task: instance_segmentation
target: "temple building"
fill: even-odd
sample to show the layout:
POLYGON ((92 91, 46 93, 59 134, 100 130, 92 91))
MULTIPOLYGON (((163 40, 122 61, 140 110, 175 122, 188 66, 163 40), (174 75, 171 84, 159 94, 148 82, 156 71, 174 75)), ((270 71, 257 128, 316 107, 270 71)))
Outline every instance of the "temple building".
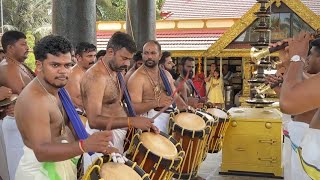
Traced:
MULTIPOLYGON (((207 74, 210 64, 215 63, 220 67, 220 62, 229 66, 229 70, 233 73, 232 84, 234 90, 234 94, 241 93, 240 104, 245 105, 244 100, 249 97, 250 87, 248 81, 252 76, 254 68, 250 63, 250 54, 251 44, 257 41, 259 34, 253 31, 258 22, 254 13, 259 10, 259 5, 256 0, 209 1, 201 0, 166 0, 162 8, 161 14, 164 19, 156 21, 156 38, 160 42, 163 51, 170 51, 177 64, 180 57, 187 56, 195 57, 197 65, 202 67, 205 75, 207 74)), ((267 5, 267 9, 271 11, 270 26, 271 33, 267 37, 270 43, 294 36, 301 31, 315 32, 320 26, 320 4, 312 0, 272 0, 267 5)), ((125 31, 126 26, 125 22, 97 22, 97 45, 98 49, 104 49, 111 35, 116 31, 125 31)), ((277 54, 273 54, 271 58, 276 59, 277 54)))

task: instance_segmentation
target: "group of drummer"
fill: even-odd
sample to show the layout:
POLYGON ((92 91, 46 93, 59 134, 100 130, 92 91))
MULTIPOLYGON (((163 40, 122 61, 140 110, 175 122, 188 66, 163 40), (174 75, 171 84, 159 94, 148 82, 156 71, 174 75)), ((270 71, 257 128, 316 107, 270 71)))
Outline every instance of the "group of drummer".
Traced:
MULTIPOLYGON (((93 172, 96 163, 100 165, 110 160, 128 165, 135 169, 140 168, 141 179, 169 179, 173 177, 179 179, 199 178, 197 172, 208 151, 215 152, 219 150, 220 140, 227 127, 228 113, 214 108, 211 113, 193 109, 202 108, 204 101, 198 98, 190 77, 194 66, 194 58, 185 58, 183 75, 175 83, 169 72, 158 66, 161 55, 161 45, 156 41, 150 40, 143 46, 142 57, 143 64, 124 79, 124 74, 137 49, 135 43, 129 35, 121 32, 114 33, 108 43, 104 57, 95 63, 96 47, 88 43, 79 44, 75 52, 77 64, 73 67, 71 43, 63 37, 52 35, 42 38, 34 48, 37 77, 23 62, 27 57, 29 49, 26 42, 26 35, 17 31, 9 31, 3 34, 1 42, 7 57, 0 64, 0 75, 1 97, 14 101, 13 93, 19 95, 16 102, 1 106, 1 110, 6 114, 2 121, 0 151, 2 166, 8 165, 0 169, 0 176, 6 179, 75 179, 83 174, 83 164, 87 171, 93 172), (93 163, 93 159, 105 155, 99 162, 93 163), (137 163, 140 167, 128 162, 127 157, 137 163), (78 113, 87 118, 82 122, 78 113), (127 156, 122 155, 127 149, 127 156), (76 164, 81 164, 78 170, 76 164), (142 132, 140 130, 152 132, 142 132)), ((290 39, 287 56, 281 58, 287 67, 280 95, 280 107, 283 112, 298 115, 293 119, 299 123, 289 123, 287 136, 290 140, 290 147, 294 147, 292 152, 299 154, 287 164, 298 168, 291 168, 289 174, 298 177, 318 179, 319 155, 313 151, 320 145, 318 136, 320 127, 317 109, 320 102, 317 89, 318 74, 303 80, 304 58, 311 73, 318 73, 319 39, 313 41, 311 52, 307 59, 310 35, 302 32, 297 38, 290 39), (296 173, 305 174, 300 177, 296 173)))
MULTIPOLYGON (((82 167, 77 169, 77 164, 84 164, 85 170, 92 166, 94 158, 108 154, 113 161, 123 163, 128 160, 123 155, 124 151, 129 149, 127 157, 135 158, 139 148, 133 155, 133 140, 139 133, 138 129, 151 132, 142 136, 139 140, 145 139, 152 142, 157 156, 161 159, 170 159, 172 165, 162 164, 168 173, 163 173, 156 168, 160 163, 159 159, 147 168, 151 169, 148 174, 161 173, 152 176, 153 180, 160 177, 167 179, 171 178, 173 173, 168 167, 175 167, 176 174, 184 174, 187 179, 196 177, 196 170, 201 162, 204 157, 211 127, 218 125, 207 119, 214 119, 204 112, 196 116, 204 121, 199 124, 193 122, 194 117, 188 118, 196 113, 190 105, 196 108, 202 107, 204 101, 199 99, 190 78, 194 67, 194 59, 190 58, 185 61, 186 67, 178 82, 175 82, 169 72, 158 66, 161 55, 161 46, 157 41, 151 40, 145 43, 141 55, 143 64, 124 80, 124 75, 137 50, 134 40, 128 35, 121 32, 114 33, 108 43, 104 57, 95 63, 96 49, 94 45, 87 43, 81 43, 75 48, 76 65, 73 66, 72 55, 73 48, 70 42, 62 36, 50 35, 43 38, 36 44, 33 51, 36 59, 36 76, 23 62, 27 57, 29 49, 27 45, 25 35, 17 31, 9 31, 3 34, 1 41, 7 57, 0 64, 0 72, 1 76, 0 85, 5 87, 4 97, 8 98, 12 94, 19 95, 17 101, 1 108, 6 112, 2 125, 3 135, 2 148, 7 167, 2 169, 0 176, 6 179, 75 179, 83 173, 82 167), (185 127, 189 127, 190 133, 186 133, 183 123, 178 125, 184 130, 174 138, 167 136, 169 132, 173 134, 176 129, 173 121, 168 129, 171 112, 171 119, 180 114, 187 120, 185 127), (166 139, 168 144, 175 144, 174 148, 177 153, 170 158, 158 151, 161 144, 154 144, 157 140, 166 139), (191 141, 186 148, 182 137, 189 134, 191 141), (183 172, 181 167, 184 163, 190 169, 183 172), (195 157, 191 154, 197 152, 193 148, 197 148, 200 154, 195 157), (190 111, 185 115, 177 109, 190 111), (198 143, 199 138, 204 140, 198 143), (202 136, 198 136, 197 130, 202 136), (78 113, 82 115, 80 119, 78 113)), ((144 164, 146 157, 140 163, 140 167, 144 164)))

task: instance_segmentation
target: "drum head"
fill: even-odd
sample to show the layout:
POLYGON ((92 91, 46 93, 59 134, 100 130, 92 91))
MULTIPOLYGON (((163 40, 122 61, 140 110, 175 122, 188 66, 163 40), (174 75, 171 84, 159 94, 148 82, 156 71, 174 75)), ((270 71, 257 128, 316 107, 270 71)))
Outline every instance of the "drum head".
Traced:
POLYGON ((228 116, 226 112, 220 109, 214 108, 210 108, 206 110, 208 111, 207 112, 213 115, 214 116, 218 117, 219 118, 224 119, 228 118, 228 116))
POLYGON ((214 121, 214 119, 211 115, 201 111, 196 111, 206 117, 209 121, 214 121))
POLYGON ((144 146, 148 149, 153 153, 159 156, 161 156, 167 159, 174 159, 177 157, 178 151, 177 153, 177 149, 175 146, 170 140, 163 136, 159 134, 157 134, 150 132, 145 132, 141 134, 140 139, 144 146))
POLYGON ((17 100, 18 96, 17 94, 12 94, 10 98, 7 98, 1 101, 0 102, 0 107, 6 106, 9 105, 17 100))
POLYGON ((100 177, 106 180, 142 180, 142 179, 138 173, 128 166, 124 164, 117 163, 111 162, 109 162, 102 165, 100 173, 100 177))
POLYGON ((203 130, 204 129, 206 125, 204 120, 199 116, 195 114, 191 113, 183 112, 181 113, 176 115, 174 119, 175 123, 181 127, 188 130, 195 131, 203 130))

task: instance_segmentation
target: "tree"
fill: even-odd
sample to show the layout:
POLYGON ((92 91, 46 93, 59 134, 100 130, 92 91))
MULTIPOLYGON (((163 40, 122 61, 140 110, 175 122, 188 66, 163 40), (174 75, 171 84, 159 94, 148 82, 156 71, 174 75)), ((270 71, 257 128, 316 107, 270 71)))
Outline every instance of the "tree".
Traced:
POLYGON ((44 33, 44 30, 47 30, 48 27, 51 27, 51 23, 52 19, 50 13, 52 5, 52 0, 10 0, 8 1, 4 1, 3 6, 4 6, 3 10, 4 16, 4 28, 7 30, 11 30, 13 29, 21 31, 25 33, 29 31, 33 33, 44 33))
MULTIPOLYGON (((97 21, 125 21, 126 19, 126 0, 97 0, 97 6, 96 4, 97 10, 97 21)), ((165 1, 166 0, 156 0, 156 17, 157 19, 161 19, 162 18, 160 15, 161 10, 162 6, 165 1)))
MULTIPOLYGON (((52 2, 51 0, 8 0, 3 2, 4 24, 4 28, 6 31, 11 30, 16 30, 26 33, 28 45, 31 51, 34 46, 36 40, 38 40, 44 36, 51 33, 51 22, 52 20, 50 12, 51 12, 52 2)), ((35 61, 34 54, 30 51, 28 58, 25 62, 27 66, 34 70, 35 68, 35 61)))

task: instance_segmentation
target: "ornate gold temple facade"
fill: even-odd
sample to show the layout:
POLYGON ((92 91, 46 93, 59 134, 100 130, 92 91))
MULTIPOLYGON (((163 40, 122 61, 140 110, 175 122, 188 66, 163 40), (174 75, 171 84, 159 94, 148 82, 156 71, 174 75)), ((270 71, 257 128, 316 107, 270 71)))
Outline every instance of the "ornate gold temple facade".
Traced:
MULTIPOLYGON (((228 49, 227 46, 229 45, 243 32, 256 20, 256 16, 253 14, 259 10, 259 4, 255 4, 250 10, 241 17, 239 21, 238 21, 219 38, 219 40, 210 46, 207 51, 204 52, 202 56, 207 57, 242 57, 242 63, 243 73, 242 77, 243 79, 242 96, 244 96, 239 100, 242 102, 249 96, 250 90, 250 86, 247 80, 251 79, 252 71, 252 65, 249 63, 250 59, 250 49, 228 49)), ((271 6, 275 2, 277 7, 281 7, 281 3, 283 3, 287 6, 303 20, 308 25, 315 30, 320 28, 320 17, 313 12, 305 5, 299 0, 291 1, 293 0, 272 0, 268 3, 267 8, 271 6)), ((277 56, 277 53, 271 55, 273 56, 277 56)))

